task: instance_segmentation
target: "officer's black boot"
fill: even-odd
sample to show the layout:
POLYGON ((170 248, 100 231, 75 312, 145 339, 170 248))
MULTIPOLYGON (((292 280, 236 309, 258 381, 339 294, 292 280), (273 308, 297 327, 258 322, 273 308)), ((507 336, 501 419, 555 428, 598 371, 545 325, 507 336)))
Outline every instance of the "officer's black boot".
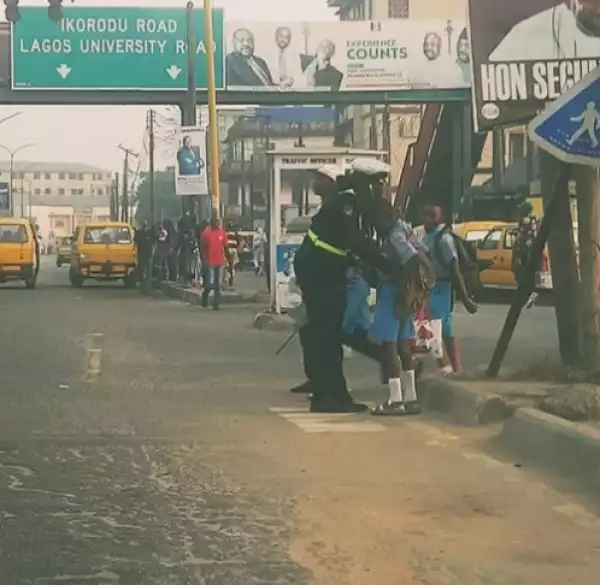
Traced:
POLYGON ((316 413, 360 413, 365 412, 369 409, 367 405, 360 403, 356 403, 351 400, 334 400, 329 398, 323 399, 313 396, 310 405, 310 411, 316 413))
POLYGON ((299 385, 294 386, 290 390, 291 393, 298 394, 311 394, 314 390, 314 386, 309 379, 307 381, 299 385))
POLYGON ((367 332, 363 331, 357 331, 351 335, 344 333, 342 338, 343 344, 350 348, 373 360, 381 363, 382 359, 381 352, 381 346, 371 341, 368 336, 367 332))

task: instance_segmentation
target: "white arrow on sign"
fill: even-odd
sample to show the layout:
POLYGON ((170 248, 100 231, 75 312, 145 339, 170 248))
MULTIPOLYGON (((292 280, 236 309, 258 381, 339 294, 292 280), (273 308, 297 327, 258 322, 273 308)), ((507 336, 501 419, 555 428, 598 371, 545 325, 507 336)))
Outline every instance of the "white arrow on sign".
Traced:
POLYGON ((183 70, 175 65, 171 65, 170 67, 166 69, 166 70, 168 74, 171 78, 172 80, 176 80, 180 73, 183 70))
POLYGON ((72 69, 70 68, 65 64, 61 64, 56 70, 62 78, 62 79, 66 79, 67 77, 70 73, 72 69))

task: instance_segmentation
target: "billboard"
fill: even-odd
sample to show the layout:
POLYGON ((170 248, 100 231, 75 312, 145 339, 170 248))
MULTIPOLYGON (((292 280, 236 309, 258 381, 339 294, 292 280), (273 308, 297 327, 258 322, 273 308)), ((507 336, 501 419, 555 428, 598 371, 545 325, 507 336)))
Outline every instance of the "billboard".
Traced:
POLYGON ((176 195, 208 195, 206 144, 206 129, 199 127, 181 127, 178 134, 178 147, 176 157, 175 171, 176 195))
POLYGON ((444 19, 426 20, 389 19, 380 22, 354 21, 319 23, 293 23, 239 22, 226 23, 226 55, 225 60, 227 89, 231 91, 373 91, 421 89, 445 89, 470 87, 471 66, 465 21, 444 19))
POLYGON ((529 120, 546 101, 555 99, 598 65, 600 60, 600 0, 511 0, 500 2, 496 0, 469 0, 469 28, 473 66, 473 93, 475 122, 478 130, 485 131, 497 126, 529 120))

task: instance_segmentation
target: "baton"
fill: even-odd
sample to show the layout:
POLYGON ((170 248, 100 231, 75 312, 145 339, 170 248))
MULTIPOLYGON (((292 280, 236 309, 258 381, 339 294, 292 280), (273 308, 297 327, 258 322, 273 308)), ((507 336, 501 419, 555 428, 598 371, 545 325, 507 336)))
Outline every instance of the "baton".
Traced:
POLYGON ((283 351, 289 344, 295 338, 299 331, 298 327, 292 333, 284 342, 275 353, 275 356, 279 356, 283 351))

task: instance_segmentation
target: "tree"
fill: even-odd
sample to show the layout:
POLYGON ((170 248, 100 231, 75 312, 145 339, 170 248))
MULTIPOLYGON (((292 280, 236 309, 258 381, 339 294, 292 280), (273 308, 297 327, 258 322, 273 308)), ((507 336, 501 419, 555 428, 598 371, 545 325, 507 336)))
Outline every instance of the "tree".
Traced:
MULTIPOLYGON (((155 221, 159 221, 165 219, 170 219, 176 221, 181 215, 181 198, 175 195, 175 178, 173 170, 155 171, 154 178, 155 216, 155 221)), ((137 200, 136 222, 139 224, 144 220, 150 220, 150 183, 148 174, 146 173, 141 180, 138 186, 136 194, 137 200)))

